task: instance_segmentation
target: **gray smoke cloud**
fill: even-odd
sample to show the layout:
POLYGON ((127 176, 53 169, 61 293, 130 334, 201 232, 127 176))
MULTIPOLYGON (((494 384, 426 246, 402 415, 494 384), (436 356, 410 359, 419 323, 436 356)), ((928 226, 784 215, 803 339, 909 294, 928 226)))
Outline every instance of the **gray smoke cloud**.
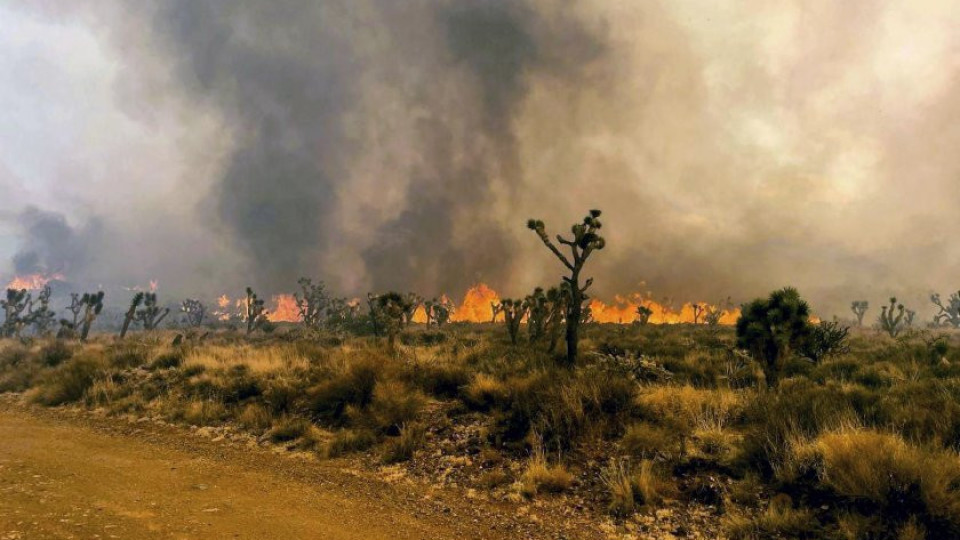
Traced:
MULTIPOLYGON (((554 232, 564 232, 591 207, 604 209, 608 248, 591 262, 599 297, 644 289, 680 300, 748 299, 787 284, 797 285, 821 314, 845 314, 849 300, 863 297, 876 303, 893 293, 922 308, 928 291, 955 289, 951 263, 960 256, 949 222, 960 195, 960 134, 956 32, 959 16, 949 3, 931 0, 898 5, 861 0, 836 4, 744 2, 726 7, 694 0, 634 3, 593 0, 304 0, 252 1, 173 0, 162 2, 43 3, 0 11, 27 38, 11 37, 14 79, 0 94, 30 113, 12 119, 50 147, 0 156, 0 162, 29 189, 10 197, 66 216, 57 223, 99 223, 97 258, 84 257, 73 277, 93 283, 158 279, 171 293, 218 294, 250 284, 271 292, 290 291, 301 274, 319 277, 347 295, 389 288, 453 294, 480 280, 511 296, 559 278, 561 268, 524 224, 528 217, 543 218, 554 232), (62 178, 56 189, 30 186, 33 177, 62 178), (36 101, 18 103, 30 87, 43 89, 36 101)), ((20 267, 52 265, 58 252, 81 242, 61 229, 59 235, 20 237, 20 267)))

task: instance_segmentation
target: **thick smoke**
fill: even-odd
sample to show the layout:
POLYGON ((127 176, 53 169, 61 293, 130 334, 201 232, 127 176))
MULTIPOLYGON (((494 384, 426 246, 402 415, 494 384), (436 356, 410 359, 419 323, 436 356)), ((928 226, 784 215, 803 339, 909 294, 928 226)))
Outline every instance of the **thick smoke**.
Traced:
POLYGON ((76 230, 68 224, 66 218, 61 214, 42 210, 35 207, 28 207, 19 214, 17 218, 21 242, 20 248, 13 257, 13 269, 18 274, 50 274, 83 273, 91 258, 96 256, 94 245, 98 241, 99 227, 97 223, 88 224, 80 230, 76 230))
MULTIPOLYGON (((148 3, 103 2, 84 6, 53 2, 6 12, 28 14, 31 31, 44 35, 46 46, 12 48, 18 93, 0 85, 0 98, 44 87, 39 99, 9 109, 36 112, 14 120, 33 135, 0 141, 35 161, 0 152, 0 161, 29 189, 14 198, 65 214, 71 223, 98 220, 107 250, 82 266, 85 280, 143 283, 151 277, 185 292, 211 294, 251 284, 273 292, 290 291, 301 274, 319 277, 347 295, 392 288, 456 293, 479 279, 510 295, 558 280, 561 267, 523 225, 528 217, 543 218, 552 231, 562 233, 590 207, 604 209, 608 247, 592 263, 599 296, 644 289, 680 300, 747 299, 782 285, 796 284, 822 314, 842 313, 855 296, 878 302, 893 293, 922 308, 927 291, 957 288, 952 265, 960 256, 950 219, 960 196, 958 65, 958 13, 948 2, 876 3, 745 2, 732 6, 694 0, 631 3, 600 0, 301 0, 253 1, 174 0, 148 3), (70 178, 43 198, 31 184, 33 177, 70 178), (70 41, 69 54, 87 68, 72 75, 57 40, 70 41)), ((54 265, 56 244, 23 235, 19 265, 54 265)))

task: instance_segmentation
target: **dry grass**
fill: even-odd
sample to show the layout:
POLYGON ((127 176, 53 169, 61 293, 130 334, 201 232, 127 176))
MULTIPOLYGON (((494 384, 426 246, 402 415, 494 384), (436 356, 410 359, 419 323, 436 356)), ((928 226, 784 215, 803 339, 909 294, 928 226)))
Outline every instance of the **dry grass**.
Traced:
POLYGON ((560 493, 568 489, 573 484, 573 475, 561 464, 549 464, 543 451, 538 449, 530 458, 520 479, 520 493, 524 496, 530 498, 534 497, 540 493, 560 493))
POLYGON ((246 365, 252 373, 261 374, 291 370, 306 370, 310 364, 309 360, 294 347, 287 345, 276 345, 269 347, 246 345, 212 345, 194 349, 187 354, 183 361, 183 366, 202 366, 207 369, 222 369, 240 365, 246 365))

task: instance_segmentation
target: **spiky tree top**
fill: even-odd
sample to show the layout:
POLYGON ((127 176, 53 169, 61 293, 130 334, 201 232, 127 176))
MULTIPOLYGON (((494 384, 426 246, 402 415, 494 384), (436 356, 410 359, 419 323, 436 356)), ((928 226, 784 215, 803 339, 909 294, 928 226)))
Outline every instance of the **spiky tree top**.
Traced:
POLYGON ((327 317, 330 299, 326 292, 324 283, 321 281, 315 284, 308 278, 303 277, 297 281, 302 290, 301 294, 295 293, 294 296, 301 320, 304 325, 311 328, 317 328, 321 326, 327 317))
POLYGON ((202 325, 206 312, 206 307, 200 300, 187 298, 183 301, 181 305, 180 311, 184 314, 187 324, 194 327, 198 327, 202 325))
POLYGON ((930 298, 931 302, 935 304, 940 310, 938 314, 934 317, 935 324, 940 325, 948 324, 955 328, 960 328, 960 292, 950 294, 949 300, 947 305, 943 304, 939 293, 932 294, 930 298))
POLYGON ((881 329, 886 332, 892 337, 897 337, 904 327, 905 308, 903 304, 898 304, 896 297, 890 297, 890 306, 882 306, 882 311, 879 320, 881 329))
POLYGON ((851 305, 851 309, 857 318, 858 326, 862 326, 862 322, 865 314, 869 307, 869 302, 865 300, 860 300, 856 301, 853 301, 851 305))
POLYGON ((547 233, 544 221, 532 219, 527 222, 528 227, 536 233, 542 242, 560 261, 570 272, 569 276, 563 276, 564 283, 569 287, 570 297, 566 312, 566 324, 567 364, 571 366, 576 364, 579 329, 583 312, 583 302, 588 298, 585 293, 592 283, 592 278, 587 279, 581 288, 580 275, 584 265, 592 253, 605 248, 605 239, 598 233, 602 226, 599 220, 601 210, 590 210, 580 223, 574 224, 571 228, 572 237, 565 238, 558 234, 555 238, 559 244, 568 248, 569 256, 565 254, 551 239, 547 233))
POLYGON ((246 333, 250 334, 255 330, 262 327, 266 327, 268 322, 267 313, 264 300, 260 299, 254 292, 251 287, 246 287, 246 300, 244 306, 244 317, 246 324, 246 333))

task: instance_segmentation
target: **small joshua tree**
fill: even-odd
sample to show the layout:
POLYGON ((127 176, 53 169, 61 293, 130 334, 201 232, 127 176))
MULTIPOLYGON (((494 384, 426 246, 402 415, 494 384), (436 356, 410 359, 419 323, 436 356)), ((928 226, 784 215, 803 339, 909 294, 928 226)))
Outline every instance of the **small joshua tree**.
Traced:
POLYGON ((523 302, 527 317, 527 328, 530 342, 535 342, 542 338, 545 334, 546 330, 546 325, 550 315, 550 306, 543 288, 537 286, 532 294, 527 296, 523 302))
POLYGON ((492 314, 491 323, 496 323, 499 314, 503 313, 503 308, 501 302, 491 302, 491 310, 492 314))
POLYGON ((636 310, 637 317, 635 318, 634 323, 639 325, 644 326, 648 324, 649 320, 653 313, 652 309, 645 305, 639 305, 636 310))
POLYGON ((396 344, 396 339, 404 323, 404 315, 409 309, 409 298, 405 295, 395 292, 388 292, 388 293, 373 297, 373 318, 379 320, 379 324, 387 334, 389 348, 394 351, 396 344))
POLYGON ((293 295, 300 315, 301 321, 306 327, 317 329, 322 326, 327 316, 330 303, 330 299, 325 290, 325 286, 322 281, 314 284, 310 278, 299 278, 298 283, 301 287, 302 293, 293 295))
POLYGON ((144 293, 143 302, 143 307, 137 311, 136 316, 137 321, 141 323, 146 331, 151 331, 157 328, 163 320, 169 313, 171 309, 158 306, 158 299, 156 293, 144 293))
POLYGON ((896 297, 890 297, 890 306, 883 306, 881 314, 879 318, 879 323, 881 330, 885 331, 891 337, 896 338, 902 332, 906 325, 904 319, 906 315, 903 304, 898 304, 896 297))
POLYGON ((249 335, 255 330, 267 327, 269 322, 264 300, 260 299, 253 291, 251 287, 246 287, 246 298, 244 304, 243 318, 246 324, 246 334, 249 335))
POLYGON ((592 284, 592 278, 588 278, 581 287, 581 275, 584 265, 592 253, 605 248, 605 239, 598 234, 602 225, 598 218, 602 215, 600 210, 590 210, 582 222, 571 226, 572 238, 564 238, 558 234, 556 237, 557 242, 569 248, 570 257, 564 254, 552 241, 546 231, 544 221, 530 219, 527 226, 536 233, 543 243, 560 261, 570 272, 569 276, 563 276, 564 283, 569 286, 570 297, 565 315, 566 323, 566 343, 567 347, 566 362, 568 366, 576 365, 578 354, 579 326, 580 326, 584 303, 588 298, 586 291, 592 284))
POLYGON ((130 305, 124 316, 124 320, 120 332, 120 338, 123 339, 127 333, 131 324, 137 318, 137 311, 141 303, 143 302, 145 293, 141 292, 137 292, 133 297, 130 305))
POLYGON ((774 292, 766 299, 757 299, 743 306, 741 315, 736 324, 737 345, 741 348, 746 349, 758 360, 762 362, 768 380, 772 383, 776 381, 783 368, 784 363, 791 353, 800 349, 813 331, 809 321, 810 313, 809 307, 795 288, 785 288, 774 292))
POLYGON ((195 328, 202 326, 206 312, 206 307, 200 300, 187 298, 181 304, 180 310, 184 317, 185 322, 190 326, 195 328))
POLYGON ((5 317, 3 324, 0 328, 0 337, 19 337, 21 331, 28 323, 28 311, 32 304, 31 294, 25 289, 17 289, 7 288, 5 299, 0 300, 0 305, 3 309, 5 317))
POLYGON ((948 303, 945 307, 938 292, 930 296, 930 300, 939 308, 939 313, 934 316, 934 323, 939 326, 949 325, 955 328, 960 328, 960 292, 950 294, 948 303))
POLYGON ((80 320, 81 328, 80 340, 84 343, 87 339, 92 325, 102 311, 104 306, 103 302, 105 295, 103 291, 95 293, 84 293, 79 302, 83 308, 83 314, 80 320))
POLYGON ((862 326, 863 320, 865 314, 869 308, 869 302, 865 300, 860 300, 856 301, 853 301, 851 305, 851 311, 855 314, 857 321, 857 325, 858 327, 862 326))
POLYGON ((501 304, 503 310, 505 321, 510 337, 512 344, 516 345, 519 332, 519 328, 522 320, 526 314, 526 310, 525 303, 521 300, 502 299, 501 304))
POLYGON ((427 325, 436 324, 439 328, 448 322, 455 310, 453 303, 447 297, 439 297, 423 303, 427 319, 427 325))

